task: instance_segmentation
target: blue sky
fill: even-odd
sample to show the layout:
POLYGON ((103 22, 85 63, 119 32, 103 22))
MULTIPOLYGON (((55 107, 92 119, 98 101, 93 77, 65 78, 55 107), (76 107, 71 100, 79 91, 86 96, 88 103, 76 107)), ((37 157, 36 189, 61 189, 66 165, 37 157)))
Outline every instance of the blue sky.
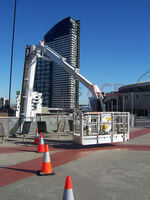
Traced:
MULTIPOLYGON (((15 102, 15 94, 17 90, 21 90, 23 69, 24 65, 25 46, 28 44, 37 44, 39 40, 42 40, 45 33, 54 25, 65 17, 70 16, 75 19, 81 19, 81 39, 80 43, 81 47, 80 52, 80 72, 90 81, 96 84, 101 88, 103 87, 105 91, 112 91, 117 84, 126 84, 135 82, 142 74, 150 69, 150 0, 103 0, 83 1, 79 0, 73 1, 67 0, 61 1, 39 0, 18 0, 17 4, 16 21, 14 47, 14 54, 12 78, 12 102, 15 102)), ((0 73, 0 96, 8 97, 10 63, 11 45, 13 20, 14 0, 1 0, 0 25, 1 23, 0 40, 0 73)), ((81 84, 80 88, 81 96, 81 103, 88 102, 87 91, 81 84)))

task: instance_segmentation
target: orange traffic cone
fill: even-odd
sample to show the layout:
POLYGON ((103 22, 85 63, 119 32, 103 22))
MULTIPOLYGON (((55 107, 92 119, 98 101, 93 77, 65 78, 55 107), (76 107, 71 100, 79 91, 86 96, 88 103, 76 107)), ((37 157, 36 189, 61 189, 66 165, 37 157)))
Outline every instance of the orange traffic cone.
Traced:
POLYGON ((34 140, 34 144, 36 145, 40 142, 39 141, 38 128, 37 130, 36 128, 36 132, 34 140))
POLYGON ((37 174, 42 176, 43 175, 54 175, 55 173, 52 169, 50 158, 48 145, 45 145, 45 151, 44 155, 43 160, 41 171, 38 171, 37 174))
POLYGON ((73 189, 72 191, 71 177, 69 176, 67 176, 66 179, 64 191, 63 196, 63 200, 74 200, 73 189))
POLYGON ((40 153, 44 152, 45 150, 44 144, 43 135, 41 131, 40 140, 38 145, 38 149, 37 152, 40 153))

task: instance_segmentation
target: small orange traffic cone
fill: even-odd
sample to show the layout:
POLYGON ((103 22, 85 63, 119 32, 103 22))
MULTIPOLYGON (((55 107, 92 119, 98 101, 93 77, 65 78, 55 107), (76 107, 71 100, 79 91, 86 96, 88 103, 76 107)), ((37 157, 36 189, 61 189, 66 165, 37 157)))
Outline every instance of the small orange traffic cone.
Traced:
POLYGON ((38 144, 40 139, 39 140, 38 129, 36 129, 36 132, 34 140, 34 144, 37 145, 38 144))
POLYGON ((43 160, 41 171, 38 171, 37 174, 42 176, 43 175, 54 175, 55 173, 52 169, 50 158, 48 145, 45 145, 45 151, 44 155, 43 160))
POLYGON ((74 197, 72 187, 71 178, 72 177, 68 176, 67 175, 64 189, 63 198, 63 200, 74 200, 74 197))
POLYGON ((41 131, 40 140, 38 145, 38 149, 37 152, 40 153, 44 152, 45 150, 44 144, 43 135, 41 131))

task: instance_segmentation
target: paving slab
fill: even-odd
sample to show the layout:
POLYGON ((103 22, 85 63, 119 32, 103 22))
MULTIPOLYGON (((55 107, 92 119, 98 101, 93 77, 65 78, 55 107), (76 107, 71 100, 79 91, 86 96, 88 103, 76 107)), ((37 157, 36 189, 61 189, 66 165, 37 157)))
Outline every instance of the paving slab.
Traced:
POLYGON ((133 139, 126 142, 126 144, 133 144, 146 145, 150 145, 150 131, 149 133, 141 135, 141 136, 134 138, 133 139))
MULTIPOLYGON (((4 200, 16 199, 29 200, 49 199, 56 200, 62 199, 66 175, 71 176, 75 199, 99 200, 148 200, 150 197, 149 183, 150 177, 150 158, 149 160, 150 146, 149 142, 150 136, 150 131, 148 129, 143 132, 136 134, 139 136, 125 143, 117 144, 100 145, 96 147, 81 147, 72 143, 70 139, 65 137, 60 139, 55 137, 45 139, 48 144, 53 146, 52 148, 53 152, 51 158, 52 164, 57 174, 53 176, 40 177, 35 174, 36 170, 40 168, 42 159, 41 159, 40 155, 33 151, 35 147, 32 146, 30 142, 34 138, 28 138, 26 145, 21 143, 19 138, 14 139, 15 146, 11 145, 13 141, 9 141, 5 147, 10 146, 14 152, 17 146, 19 152, 11 153, 4 152, 0 154, 0 164, 2 169, 0 169, 0 182, 1 186, 0 191, 0 197, 4 200), (3 179, 6 184, 3 184, 3 179), (5 177, 7 174, 7 180, 5 177), (13 179, 10 181, 10 177, 13 179)), ((2 151, 2 146, 0 146, 0 151, 2 151)))
POLYGON ((28 152, 24 153, 22 152, 20 153, 6 153, 0 154, 0 168, 2 168, 8 166, 14 165, 18 163, 25 162, 23 161, 31 160, 37 158, 42 157, 42 155, 34 152, 28 152))
POLYGON ((84 199, 91 200, 89 199, 95 200, 99 199, 106 200, 127 200, 148 200, 150 196, 149 184, 150 176, 149 172, 150 170, 150 165, 149 152, 145 152, 133 151, 132 152, 116 150, 105 150, 103 151, 98 151, 81 158, 77 160, 60 166, 55 168, 56 172, 56 176, 49 176, 45 177, 33 176, 25 179, 4 187, 0 189, 0 194, 3 200, 7 200, 12 199, 35 200, 44 199, 46 200, 51 199, 55 200, 62 199, 63 190, 64 186, 65 178, 68 174, 71 176, 73 188, 75 199, 86 200, 84 199))

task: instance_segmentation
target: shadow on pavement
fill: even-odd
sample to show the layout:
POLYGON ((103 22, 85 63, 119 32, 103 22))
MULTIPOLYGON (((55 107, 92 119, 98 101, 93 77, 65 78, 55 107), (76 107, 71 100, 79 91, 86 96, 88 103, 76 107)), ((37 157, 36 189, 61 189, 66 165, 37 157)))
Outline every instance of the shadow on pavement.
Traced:
POLYGON ((34 170, 21 169, 9 167, 2 167, 3 169, 7 169, 17 171, 29 173, 33 173, 36 174, 38 172, 34 170))
POLYGON ((19 144, 21 145, 28 146, 34 145, 33 142, 27 141, 19 141, 15 142, 16 145, 20 145, 19 144))
MULTIPOLYGON (((18 145, 22 145, 27 146, 34 145, 34 142, 32 141, 26 141, 28 140, 23 141, 23 139, 20 141, 16 139, 13 139, 13 140, 9 138, 8 137, 5 141, 5 142, 12 143, 18 145)), ((28 138, 27 137, 27 139, 28 139, 28 138)))
POLYGON ((32 148, 32 150, 26 149, 20 149, 17 148, 13 150, 24 152, 37 152, 37 150, 33 150, 32 148))
POLYGON ((64 149, 92 149, 90 148, 94 149, 92 148, 103 147, 101 148, 106 147, 112 147, 116 145, 114 144, 105 144, 89 145, 85 145, 83 146, 79 144, 75 143, 71 140, 62 140, 64 141, 56 140, 45 140, 45 143, 53 147, 53 148, 64 149))

